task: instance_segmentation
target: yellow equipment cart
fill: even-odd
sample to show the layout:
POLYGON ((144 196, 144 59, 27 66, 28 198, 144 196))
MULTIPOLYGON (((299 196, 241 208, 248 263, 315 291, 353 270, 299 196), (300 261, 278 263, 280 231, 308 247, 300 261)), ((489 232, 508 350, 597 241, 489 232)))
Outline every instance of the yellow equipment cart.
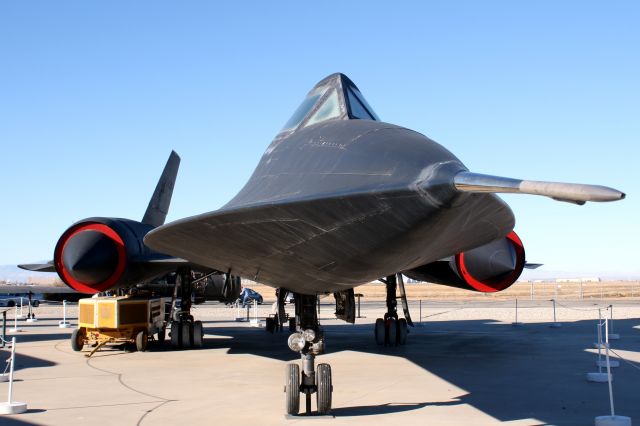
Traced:
POLYGON ((71 345, 75 351, 81 351, 84 345, 95 345, 94 349, 86 356, 91 356, 104 345, 110 344, 133 343, 138 351, 146 350, 149 337, 157 333, 157 341, 164 342, 166 325, 165 318, 165 303, 163 298, 146 298, 129 296, 82 298, 79 302, 79 313, 78 328, 72 332, 71 345))

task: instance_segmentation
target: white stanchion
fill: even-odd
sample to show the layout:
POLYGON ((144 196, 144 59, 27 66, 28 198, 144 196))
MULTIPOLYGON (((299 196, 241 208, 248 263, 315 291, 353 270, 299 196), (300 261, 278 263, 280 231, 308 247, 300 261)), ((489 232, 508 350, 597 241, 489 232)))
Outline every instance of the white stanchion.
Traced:
POLYGON ((66 300, 63 300, 63 320, 61 321, 59 321, 59 328, 69 328, 70 326, 70 322, 66 320, 66 300))
MULTIPOLYGON (((620 365, 619 361, 615 360, 610 360, 608 356, 607 359, 603 360, 600 359, 596 361, 596 365, 599 367, 605 367, 616 368, 620 366, 620 365)), ((611 337, 610 333, 606 332, 605 335, 605 339, 604 346, 608 351, 609 345, 609 341, 611 337)), ((602 336, 602 332, 600 332, 601 337, 602 336)))
POLYGON ((555 299, 551 299, 551 301, 553 304, 553 323, 549 326, 552 328, 559 328, 563 325, 561 323, 557 322, 556 313, 556 301, 555 299))
POLYGON ((253 299, 253 315, 250 321, 250 325, 253 327, 259 327, 262 325, 261 324, 258 318, 258 311, 257 300, 253 299))
POLYGON ((17 321, 18 317, 17 315, 18 311, 18 307, 16 306, 15 306, 14 325, 14 327, 10 329, 9 328, 9 332, 20 332, 23 330, 19 328, 18 329, 17 321))
POLYGON ((244 321, 245 319, 241 312, 241 308, 239 303, 237 301, 236 303, 236 312, 235 321, 240 322, 244 321))
POLYGON ((609 335, 609 340, 617 340, 621 339, 619 334, 614 332, 613 317, 613 306, 611 305, 610 304, 608 308, 610 312, 610 319, 611 329, 609 335))
POLYGON ((12 400, 13 384, 14 362, 15 358, 15 354, 16 340, 13 336, 11 343, 11 353, 9 375, 9 386, 7 402, 0 403, 0 414, 18 414, 23 413, 27 411, 27 404, 23 402, 17 402, 12 400))
POLYGON ((17 313, 17 318, 22 319, 23 317, 23 297, 20 297, 20 309, 18 315, 17 313))
POLYGON ((598 356, 596 364, 598 367, 598 372, 591 372, 586 374, 587 380, 591 382, 604 383, 608 381, 613 379, 610 374, 610 372, 606 373, 602 372, 602 368, 607 363, 603 363, 601 351, 604 346, 602 336, 602 320, 601 309, 598 309, 599 314, 599 318, 597 328, 597 341, 595 345, 598 350, 598 356))
MULTIPOLYGON (((601 426, 605 425, 610 426, 620 426, 625 425, 631 426, 631 418, 624 416, 616 416, 614 406, 612 386, 612 377, 610 372, 609 357, 609 347, 607 343, 605 346, 605 350, 607 365, 608 384, 609 392, 609 398, 611 414, 608 416, 599 416, 595 418, 595 426, 601 426)), ((606 343, 608 340, 608 318, 605 318, 605 329, 606 343)))
POLYGON ((522 322, 518 322, 518 300, 516 297, 515 302, 515 320, 516 321, 512 322, 512 326, 519 327, 523 325, 522 322))

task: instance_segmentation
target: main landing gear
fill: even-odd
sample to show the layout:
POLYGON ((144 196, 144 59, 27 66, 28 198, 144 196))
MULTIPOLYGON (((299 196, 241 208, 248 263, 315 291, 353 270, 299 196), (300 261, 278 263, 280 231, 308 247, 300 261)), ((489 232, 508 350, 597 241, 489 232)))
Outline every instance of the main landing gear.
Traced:
POLYGON ((324 335, 317 318, 317 296, 294 294, 296 331, 289 336, 288 343, 290 349, 301 354, 302 364, 302 374, 298 364, 287 364, 286 369, 284 391, 286 395, 286 412, 290 415, 298 415, 300 408, 300 394, 305 394, 305 415, 311 415, 311 394, 316 393, 317 414, 329 414, 331 410, 333 388, 330 364, 320 363, 314 369, 315 357, 324 352, 324 335))
MULTIPOLYGON (((170 337, 172 347, 177 349, 182 348, 199 348, 203 347, 203 326, 201 321, 194 321, 193 317, 190 313, 191 304, 192 282, 192 275, 190 269, 184 269, 177 272, 172 302, 170 320, 170 337), (176 300, 179 295, 181 302, 179 310, 176 305, 176 300)), ((162 332, 162 338, 158 340, 164 340, 164 329, 162 332)))
POLYGON ((392 346, 405 345, 409 331, 408 326, 414 326, 409 313, 402 275, 398 274, 389 276, 385 279, 380 279, 386 286, 386 303, 387 311, 383 318, 376 319, 375 327, 374 331, 377 345, 392 346), (397 307, 396 287, 399 287, 404 314, 404 318, 398 318, 397 307))

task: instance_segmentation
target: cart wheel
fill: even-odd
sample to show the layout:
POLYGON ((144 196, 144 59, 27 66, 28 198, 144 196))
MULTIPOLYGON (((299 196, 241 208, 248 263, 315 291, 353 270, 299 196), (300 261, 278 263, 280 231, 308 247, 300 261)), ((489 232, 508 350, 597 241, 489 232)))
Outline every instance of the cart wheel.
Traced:
POLYGON ((203 346, 203 326, 201 321, 195 321, 193 324, 193 344, 194 348, 202 348, 203 346))
POLYGON ((186 321, 182 323, 181 338, 182 347, 186 349, 187 348, 192 348, 194 340, 193 339, 193 323, 186 321))
POLYGON ((136 349, 141 352, 146 351, 148 340, 148 335, 146 331, 141 331, 137 333, 136 338, 136 349))
POLYGON ((162 328, 158 330, 157 335, 157 340, 159 343, 163 343, 165 340, 166 334, 166 330, 163 326, 162 328))
POLYGON ((81 351, 84 345, 85 331, 83 328, 79 328, 73 330, 71 338, 71 346, 74 351, 81 351))

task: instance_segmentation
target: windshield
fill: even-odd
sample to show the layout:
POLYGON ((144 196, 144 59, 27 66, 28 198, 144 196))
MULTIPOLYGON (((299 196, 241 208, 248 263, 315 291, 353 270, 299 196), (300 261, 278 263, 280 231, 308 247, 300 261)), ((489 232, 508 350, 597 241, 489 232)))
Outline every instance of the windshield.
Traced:
POLYGON ((339 101, 337 93, 335 89, 332 89, 330 95, 325 99, 323 103, 311 117, 306 121, 305 127, 314 124, 333 118, 340 116, 341 111, 340 110, 339 101))
POLYGON ((327 86, 323 86, 318 88, 313 91, 307 96, 296 110, 289 120, 285 124, 281 131, 285 131, 290 130, 298 126, 306 116, 312 109, 320 97, 325 93, 328 88, 327 86))
POLYGON ((364 98, 357 88, 353 86, 349 86, 347 90, 348 94, 351 115, 355 118, 362 119, 367 119, 379 121, 378 117, 371 107, 364 98))

